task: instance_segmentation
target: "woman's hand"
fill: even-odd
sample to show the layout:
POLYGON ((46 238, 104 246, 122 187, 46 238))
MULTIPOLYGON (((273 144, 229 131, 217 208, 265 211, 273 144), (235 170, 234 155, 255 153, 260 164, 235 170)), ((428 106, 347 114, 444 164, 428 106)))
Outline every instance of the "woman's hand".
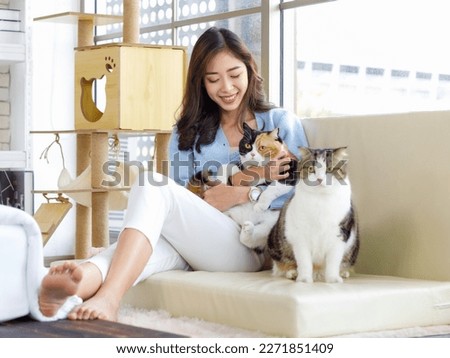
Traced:
POLYGON ((288 177, 289 175, 288 171, 290 167, 290 161, 291 159, 288 153, 283 151, 275 157, 270 160, 264 167, 264 178, 268 181, 274 181, 284 179, 288 177))
POLYGON ((223 212, 236 205, 247 202, 249 200, 248 197, 249 187, 239 186, 231 186, 223 184, 219 184, 221 185, 214 186, 207 190, 205 192, 203 197, 206 202, 213 206, 217 209, 223 212))
POLYGON ((290 154, 283 151, 273 158, 264 166, 255 166, 249 167, 235 174, 230 178, 232 185, 237 186, 243 185, 244 186, 248 186, 257 185, 266 181, 274 181, 287 178, 290 174, 288 172, 291 158, 290 154))

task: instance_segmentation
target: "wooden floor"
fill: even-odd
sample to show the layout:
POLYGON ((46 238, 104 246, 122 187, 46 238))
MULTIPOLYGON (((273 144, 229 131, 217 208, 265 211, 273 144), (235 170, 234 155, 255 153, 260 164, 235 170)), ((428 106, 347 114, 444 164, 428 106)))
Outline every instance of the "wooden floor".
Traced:
POLYGON ((96 338, 169 338, 183 337, 182 336, 160 331, 137 327, 114 322, 98 320, 86 321, 82 321, 60 320, 52 322, 41 322, 35 321, 26 316, 15 320, 0 323, 0 337, 3 338, 96 338))

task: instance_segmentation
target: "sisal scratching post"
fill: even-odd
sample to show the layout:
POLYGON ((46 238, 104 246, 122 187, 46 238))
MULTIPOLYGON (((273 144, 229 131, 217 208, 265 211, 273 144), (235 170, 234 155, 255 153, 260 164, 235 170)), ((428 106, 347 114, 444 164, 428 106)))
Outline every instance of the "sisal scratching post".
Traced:
MULTIPOLYGON (((140 0, 124 0, 124 5, 123 16, 124 20, 123 27, 123 41, 126 43, 139 43, 139 34, 140 32, 139 28, 140 10, 139 6, 140 0)), ((155 138, 156 144, 156 162, 157 172, 168 176, 168 167, 164 165, 167 161, 168 156, 167 151, 168 142, 171 134, 166 134, 158 133, 155 138)))
MULTIPOLYGON (((92 239, 92 229, 91 224, 92 212, 91 208, 78 204, 76 206, 76 220, 77 224, 76 231, 75 254, 75 259, 82 259, 88 257, 90 252, 92 239)), ((77 134, 77 176, 81 174, 90 164, 91 134, 77 134)), ((93 20, 84 20, 80 19, 78 22, 78 46, 81 47, 89 46, 93 45, 93 33, 94 25, 93 20)))
MULTIPOLYGON (((92 192, 92 245, 97 248, 102 247, 109 247, 108 210, 108 192, 104 191, 100 192, 92 192)), ((93 132, 91 140, 91 147, 92 153, 91 160, 92 164, 91 179, 91 184, 93 189, 102 189, 102 182, 106 179, 106 175, 104 171, 104 166, 108 161, 108 134, 104 132, 103 133, 93 132)))
POLYGON ((171 133, 157 133, 155 137, 155 147, 156 167, 156 171, 161 174, 167 176, 169 175, 168 164, 168 149, 171 133))
POLYGON ((124 18, 123 27, 123 43, 139 43, 139 35, 140 31, 139 29, 140 7, 140 0, 124 0, 123 5, 123 20, 124 18))
MULTIPOLYGON (((90 207, 84 206, 76 203, 76 220, 77 224, 76 229, 75 256, 76 259, 80 259, 88 257, 91 246, 91 218, 92 212, 90 207)), ((90 154, 91 138, 90 134, 77 134, 77 176, 81 174, 86 169, 90 163, 90 154)))

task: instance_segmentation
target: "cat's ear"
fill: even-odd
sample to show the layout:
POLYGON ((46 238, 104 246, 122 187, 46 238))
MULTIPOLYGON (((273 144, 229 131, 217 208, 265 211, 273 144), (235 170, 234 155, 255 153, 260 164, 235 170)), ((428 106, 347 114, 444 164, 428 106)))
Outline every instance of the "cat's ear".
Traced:
POLYGON ((303 159, 311 155, 311 151, 310 148, 306 147, 299 146, 301 147, 298 147, 301 158, 303 159))
POLYGON ((338 147, 340 148, 335 148, 333 151, 333 155, 335 162, 337 159, 337 161, 345 159, 347 159, 348 155, 347 147, 338 147))
POLYGON ((279 128, 276 128, 270 132, 269 135, 269 136, 275 140, 279 140, 280 139, 279 136, 279 128))
POLYGON ((253 130, 248 124, 244 122, 243 125, 243 140, 250 141, 252 141, 252 134, 253 130))

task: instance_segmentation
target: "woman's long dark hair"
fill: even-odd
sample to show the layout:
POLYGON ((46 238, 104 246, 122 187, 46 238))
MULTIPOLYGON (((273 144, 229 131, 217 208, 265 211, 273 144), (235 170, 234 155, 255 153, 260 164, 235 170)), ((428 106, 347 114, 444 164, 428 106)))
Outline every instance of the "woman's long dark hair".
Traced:
POLYGON ((241 129, 246 111, 250 109, 251 113, 268 111, 275 106, 266 101, 261 77, 258 73, 258 68, 253 56, 240 38, 230 30, 213 27, 203 33, 197 41, 193 49, 187 75, 186 87, 179 119, 176 124, 179 135, 179 150, 187 150, 195 148, 199 153, 202 145, 206 145, 213 142, 220 124, 220 108, 208 95, 204 83, 204 76, 208 62, 221 51, 228 51, 245 64, 248 75, 248 88, 239 109, 239 122, 241 129))

